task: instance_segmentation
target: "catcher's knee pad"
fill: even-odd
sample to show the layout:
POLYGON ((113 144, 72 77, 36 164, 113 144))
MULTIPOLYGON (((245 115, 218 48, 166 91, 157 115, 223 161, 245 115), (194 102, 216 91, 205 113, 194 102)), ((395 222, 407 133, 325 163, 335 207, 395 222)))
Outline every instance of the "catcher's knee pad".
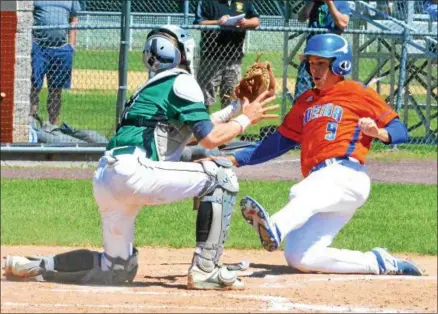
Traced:
POLYGON ((42 264, 44 271, 42 275, 44 279, 48 281, 68 283, 88 284, 109 285, 118 285, 127 282, 132 282, 138 270, 138 252, 134 247, 133 254, 126 260, 119 258, 114 258, 103 253, 86 250, 77 250, 53 256, 53 263, 51 266, 42 264), (103 271, 101 267, 102 253, 105 255, 105 259, 111 263, 109 270, 103 271))
POLYGON ((231 168, 232 165, 221 161, 215 162, 208 161, 202 162, 205 172, 212 178, 210 187, 199 198, 198 212, 196 229, 198 250, 195 254, 195 263, 202 269, 208 272, 212 271, 216 267, 223 252, 224 244, 228 234, 232 215, 236 197, 239 187, 236 176, 231 168))

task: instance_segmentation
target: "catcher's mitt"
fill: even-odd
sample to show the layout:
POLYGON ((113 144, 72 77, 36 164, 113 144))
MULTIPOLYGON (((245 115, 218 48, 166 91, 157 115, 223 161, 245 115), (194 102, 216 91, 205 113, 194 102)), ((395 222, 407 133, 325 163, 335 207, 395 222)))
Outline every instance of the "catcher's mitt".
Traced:
POLYGON ((267 90, 269 91, 269 97, 275 95, 275 79, 272 70, 272 65, 268 62, 259 62, 261 55, 260 53, 256 59, 254 63, 249 67, 247 69, 243 76, 242 80, 239 83, 235 88, 233 98, 238 99, 236 98, 242 99, 245 97, 251 102, 255 100, 260 94, 267 90))

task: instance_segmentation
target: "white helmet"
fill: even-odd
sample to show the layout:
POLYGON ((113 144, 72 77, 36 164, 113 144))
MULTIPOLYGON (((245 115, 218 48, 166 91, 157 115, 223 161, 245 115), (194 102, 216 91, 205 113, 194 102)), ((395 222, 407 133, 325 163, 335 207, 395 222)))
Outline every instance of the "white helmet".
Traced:
POLYGON ((175 25, 163 25, 158 28, 153 30, 148 34, 143 55, 143 62, 152 74, 177 67, 179 65, 185 65, 190 73, 194 74, 193 67, 193 60, 195 43, 189 32, 175 25))

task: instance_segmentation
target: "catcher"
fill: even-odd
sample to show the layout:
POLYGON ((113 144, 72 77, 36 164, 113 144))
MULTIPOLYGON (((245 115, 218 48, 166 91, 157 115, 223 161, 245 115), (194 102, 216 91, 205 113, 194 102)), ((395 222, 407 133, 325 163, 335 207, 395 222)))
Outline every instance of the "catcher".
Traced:
MULTIPOLYGON (((104 155, 100 160, 93 179, 93 192, 101 214, 104 249, 104 253, 82 249, 51 256, 24 257, 7 255, 4 268, 6 276, 25 278, 40 275, 47 281, 89 284, 115 285, 134 281, 138 267, 138 252, 134 245, 134 224, 136 216, 143 207, 170 203, 193 197, 197 211, 196 232, 196 247, 188 274, 188 289, 242 289, 244 284, 237 278, 236 270, 221 264, 220 260, 229 231, 230 221, 239 185, 230 163, 209 161, 196 163, 188 162, 179 162, 181 153, 193 136, 203 147, 210 149, 223 144, 245 131, 247 127, 265 119, 276 118, 277 114, 270 114, 278 105, 267 106, 274 100, 274 84, 270 84, 268 89, 261 93, 255 92, 242 97, 240 90, 236 91, 237 101, 209 117, 206 109, 202 92, 193 75, 193 57, 194 41, 188 32, 176 26, 166 25, 148 33, 143 60, 149 71, 149 80, 139 88, 126 104, 122 119, 115 135, 110 141, 104 155)), ((266 89, 255 85, 250 88, 259 91, 266 89)))

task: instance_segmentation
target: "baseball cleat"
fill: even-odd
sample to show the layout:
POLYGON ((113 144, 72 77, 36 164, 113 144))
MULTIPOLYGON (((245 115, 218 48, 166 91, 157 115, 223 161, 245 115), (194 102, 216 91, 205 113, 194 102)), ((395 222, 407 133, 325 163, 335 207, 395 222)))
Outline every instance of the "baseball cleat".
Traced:
POLYGON ((240 203, 242 214, 245 220, 258 232, 260 240, 264 248, 268 251, 272 252, 279 248, 281 241, 281 235, 277 227, 271 222, 268 214, 264 208, 260 204, 250 197, 246 196, 240 203))
POLYGON ((382 248, 376 248, 371 251, 375 254, 379 266, 380 274, 383 275, 401 275, 416 276, 420 276, 424 275, 423 271, 414 263, 410 261, 406 260, 400 259, 390 254, 386 249, 382 248))
POLYGON ((35 257, 28 257, 8 255, 5 259, 5 263, 3 268, 5 277, 28 278, 35 277, 41 275, 44 269, 40 266, 42 259, 35 257))
POLYGON ((188 283, 187 285, 188 289, 207 290, 242 290, 244 287, 244 283, 238 279, 235 271, 231 271, 225 266, 216 266, 212 272, 208 272, 204 271, 196 265, 192 265, 189 270, 188 279, 188 283))

